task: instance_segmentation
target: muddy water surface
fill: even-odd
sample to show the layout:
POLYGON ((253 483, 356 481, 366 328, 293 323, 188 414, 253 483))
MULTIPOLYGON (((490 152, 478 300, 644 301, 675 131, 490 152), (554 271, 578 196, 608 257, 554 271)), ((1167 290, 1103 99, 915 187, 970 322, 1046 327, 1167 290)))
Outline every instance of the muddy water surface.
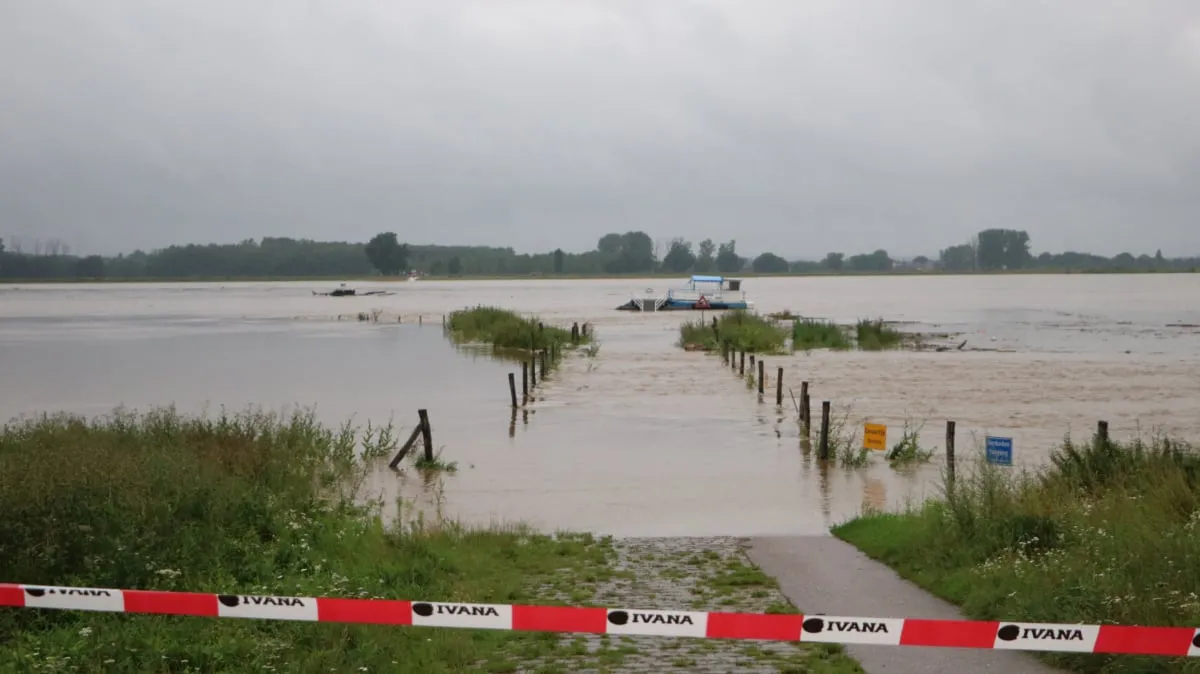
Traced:
POLYGON ((416 475, 397 476, 382 470, 371 479, 372 493, 389 501, 401 496, 470 521, 523 520, 541 526, 629 534, 688 535, 815 533, 868 505, 892 506, 937 493, 936 465, 898 473, 877 460, 866 470, 820 469, 801 448, 790 399, 779 410, 772 395, 776 367, 784 367, 787 388, 809 380, 815 401, 832 400, 836 416, 887 423, 893 441, 905 421, 924 424, 925 443, 941 450, 944 420, 958 421, 960 457, 987 433, 1013 436, 1018 462, 1035 465, 1064 433, 1088 434, 1103 417, 1117 437, 1155 429, 1200 439, 1200 331, 1179 325, 1200 324, 1200 277, 1180 275, 1096 276, 899 277, 748 279, 744 286, 761 311, 782 310, 845 321, 870 315, 906 322, 905 329, 957 334, 946 343, 968 342, 967 350, 941 353, 823 353, 768 358, 768 400, 763 403, 714 357, 680 351, 674 344, 681 315, 641 315, 612 311, 633 290, 666 285, 658 280, 442 282, 360 285, 395 290, 395 295, 351 298, 313 297, 331 283, 148 284, 0 287, 0 417, 59 409, 98 415, 121 403, 137 407, 174 402, 182 408, 311 405, 331 424, 348 419, 413 423, 418 406, 430 409, 436 445, 461 468, 433 490, 416 475), (572 357, 513 423, 505 380, 513 365, 454 349, 438 327, 443 312, 482 302, 538 314, 551 322, 591 321, 601 337, 596 357, 572 357), (359 323, 354 314, 380 310, 381 323, 359 323))

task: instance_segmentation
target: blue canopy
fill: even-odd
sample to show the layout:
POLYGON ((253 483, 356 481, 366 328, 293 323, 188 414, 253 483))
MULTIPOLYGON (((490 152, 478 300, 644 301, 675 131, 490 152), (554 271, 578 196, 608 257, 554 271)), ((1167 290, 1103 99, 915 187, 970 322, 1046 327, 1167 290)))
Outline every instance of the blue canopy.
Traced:
POLYGON ((720 276, 693 275, 691 279, 693 283, 699 282, 702 283, 722 283, 724 279, 720 276))

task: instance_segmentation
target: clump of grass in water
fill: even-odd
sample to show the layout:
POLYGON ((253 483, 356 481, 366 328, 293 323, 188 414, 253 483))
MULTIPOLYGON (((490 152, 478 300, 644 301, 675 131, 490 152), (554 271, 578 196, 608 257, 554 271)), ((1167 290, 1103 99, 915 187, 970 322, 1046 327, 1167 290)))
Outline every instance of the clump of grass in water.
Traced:
MULTIPOLYGON (((369 466, 359 455, 360 430, 348 424, 334 430, 319 425, 310 411, 287 416, 251 411, 214 418, 190 418, 168 407, 141 414, 122 411, 96 421, 62 414, 5 424, 0 435, 0 579, 27 583, 275 595, 404 598, 539 603, 529 589, 554 580, 561 569, 603 570, 603 552, 591 538, 542 537, 523 528, 472 530, 448 521, 434 529, 384 530, 378 509, 355 501, 369 466)), ((343 630, 312 630, 310 625, 263 621, 238 622, 128 617, 93 613, 0 611, 0 671, 30 671, 49 664, 93 662, 97 671, 134 672, 165 670, 390 671, 394 662, 422 662, 428 672, 459 672, 488 663, 516 647, 543 643, 509 634, 437 630, 420 633, 351 626, 343 630)), ((388 430, 374 430, 375 447, 388 447, 388 430)))
POLYGON ((422 449, 414 449, 414 453, 415 457, 414 462, 415 467, 421 470, 431 472, 444 472, 453 473, 457 471, 458 464, 454 461, 446 461, 441 458, 444 447, 438 449, 429 460, 422 449))
POLYGON ((726 311, 717 321, 717 334, 714 334, 711 323, 700 319, 681 324, 678 345, 685 348, 690 344, 710 351, 719 350, 718 334, 721 341, 730 340, 731 348, 736 352, 744 351, 757 354, 781 354, 786 352, 787 335, 785 330, 773 322, 755 314, 742 310, 726 311))
MULTIPOLYGON (((501 308, 482 306, 453 312, 447 316, 446 328, 454 340, 461 343, 485 343, 499 349, 544 350, 552 345, 565 349, 574 347, 569 330, 549 325, 539 326, 539 319, 522 317, 515 312, 501 308)), ((579 344, 592 342, 592 334, 579 336, 579 344)))
POLYGON ((906 418, 903 426, 901 438, 889 451, 886 458, 891 466, 895 468, 917 464, 928 463, 933 457, 933 451, 922 447, 920 441, 920 434, 924 427, 924 421, 918 426, 906 418))
MULTIPOLYGON (((1069 437, 1050 454, 1050 464, 1036 473, 985 464, 982 447, 975 447, 974 464, 962 463, 953 490, 946 484, 947 496, 898 513, 866 515, 835 527, 833 532, 927 589, 960 605, 970 618, 1095 624, 1200 625, 1200 468, 1200 456, 1190 446, 1161 437, 1123 442, 1074 443, 1069 437)), ((1184 660, 1117 655, 1047 654, 1045 660, 1075 671, 1103 671, 1117 674, 1190 671, 1184 660)))
POLYGON ((793 349, 799 349, 808 350, 824 348, 839 350, 849 349, 853 346, 844 328, 832 322, 821 321, 813 319, 805 319, 796 321, 793 327, 792 336, 793 349))
POLYGON ((859 349, 864 350, 881 350, 899 348, 904 340, 904 334, 884 323, 883 319, 860 319, 855 326, 856 341, 859 349))

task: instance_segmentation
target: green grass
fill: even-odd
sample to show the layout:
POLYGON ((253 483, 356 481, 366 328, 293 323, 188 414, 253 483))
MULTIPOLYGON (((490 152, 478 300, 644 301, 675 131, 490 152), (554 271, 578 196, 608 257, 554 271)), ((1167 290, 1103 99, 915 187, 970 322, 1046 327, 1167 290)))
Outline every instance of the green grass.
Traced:
POLYGON ((859 349, 872 351, 899 348, 903 343, 905 337, 903 333, 885 324, 882 319, 860 319, 855 326, 856 343, 859 349))
MULTIPOLYGON (((447 316, 446 327, 452 338, 459 343, 479 343, 488 344, 497 349, 520 350, 556 348, 561 349, 574 347, 576 343, 572 342, 570 330, 542 323, 538 318, 523 317, 515 312, 501 308, 480 306, 451 313, 447 316)), ((582 325, 578 344, 590 343, 592 335, 582 335, 582 325)))
MULTIPOLYGON (((354 428, 326 429, 307 412, 288 417, 247 412, 210 419, 187 418, 167 409, 140 414, 122 412, 97 420, 58 416, 11 423, 0 434, 0 582, 307 596, 366 597, 509 603, 540 603, 530 588, 605 574, 608 546, 587 536, 544 537, 523 529, 473 530, 451 524, 383 529, 376 511, 351 500, 369 464, 356 457, 361 437, 354 428)), ((520 659, 550 654, 560 647, 555 635, 481 631, 0 609, 0 671, 159 672, 263 671, 318 672, 396 671, 459 672, 478 665, 482 671, 511 671, 520 659)))
POLYGON ((853 345, 844 328, 832 322, 821 321, 813 319, 802 319, 795 322, 792 333, 794 349, 808 350, 826 348, 838 350, 850 349, 853 345))
MULTIPOLYGON (((961 607, 971 618, 1066 623, 1108 623, 1155 626, 1200 626, 1200 458, 1189 447, 1158 438, 1147 442, 1074 444, 1068 440, 1053 452, 1050 467, 1038 473, 1012 473, 1009 469, 978 463, 969 474, 960 475, 948 499, 931 501, 907 512, 896 514, 867 514, 834 528, 834 534, 896 569, 900 574, 961 607)), ((1046 660, 1074 671, 1112 674, 1196 672, 1196 662, 1159 657, 1047 654, 1046 660)))
POLYGON ((726 311, 718 320, 716 333, 712 327, 711 321, 701 318, 693 322, 685 322, 680 327, 680 337, 678 345, 684 348, 692 347, 710 351, 719 350, 721 341, 730 342, 732 350, 760 354, 785 354, 787 338, 786 331, 775 323, 758 315, 741 310, 726 311))

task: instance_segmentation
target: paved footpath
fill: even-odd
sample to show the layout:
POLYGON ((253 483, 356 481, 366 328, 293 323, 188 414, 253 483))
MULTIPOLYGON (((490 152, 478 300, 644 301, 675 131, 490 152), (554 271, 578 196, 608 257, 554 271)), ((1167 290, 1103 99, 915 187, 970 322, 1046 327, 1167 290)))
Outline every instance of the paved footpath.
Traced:
MULTIPOLYGON (((767 574, 776 578, 784 595, 804 613, 873 617, 951 619, 965 619, 956 607, 929 594, 901 577, 888 567, 871 559, 854 547, 832 536, 752 537, 748 551, 750 560, 767 574)), ((1026 652, 924 647, 847 645, 845 650, 870 674, 1011 674, 1058 674, 1062 671, 1043 664, 1026 652)))

